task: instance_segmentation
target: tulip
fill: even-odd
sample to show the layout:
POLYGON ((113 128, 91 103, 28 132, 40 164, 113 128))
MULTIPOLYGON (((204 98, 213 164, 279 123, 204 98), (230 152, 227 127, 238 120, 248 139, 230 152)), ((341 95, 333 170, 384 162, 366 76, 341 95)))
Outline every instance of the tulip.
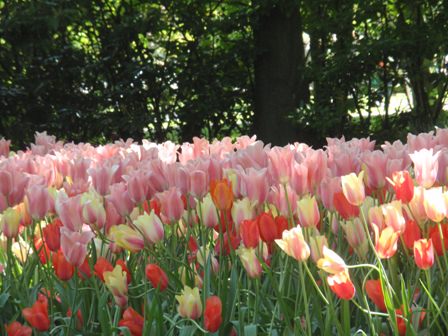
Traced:
POLYGON ((115 207, 118 213, 123 217, 130 214, 134 207, 134 203, 131 199, 128 192, 127 186, 122 182, 116 183, 110 186, 110 195, 107 196, 108 200, 110 200, 115 207))
POLYGON ((350 204, 356 206, 360 206, 363 202, 365 198, 365 190, 363 180, 364 171, 361 171, 358 176, 354 173, 350 173, 349 175, 342 176, 341 179, 342 189, 343 193, 347 200, 350 204))
POLYGON ((424 188, 428 188, 432 187, 437 178, 438 168, 438 162, 441 152, 441 151, 434 153, 432 148, 430 149, 422 149, 413 153, 409 155, 414 164, 414 168, 415 176, 417 183, 424 188))
POLYGON ((129 197, 134 204, 139 204, 143 202, 146 198, 148 192, 149 186, 147 176, 145 172, 139 171, 135 171, 131 176, 124 176, 123 178, 127 183, 127 189, 129 197))
POLYGON ((1 231, 5 236, 9 238, 13 238, 17 237, 19 230, 21 215, 17 206, 13 207, 10 207, 6 209, 0 217, 0 227, 1 231))
POLYGON ((355 293, 355 288, 349 276, 348 271, 344 271, 339 273, 331 275, 327 277, 327 281, 330 288, 338 297, 344 300, 350 300, 354 297, 355 293))
POLYGON ((246 196, 249 200, 255 204, 261 205, 266 201, 270 187, 268 178, 267 177, 267 168, 257 169, 251 168, 247 168, 246 171, 241 173, 243 188, 242 192, 243 196, 246 196))
POLYGON ((84 221, 88 224, 93 225, 92 227, 96 229, 102 229, 106 222, 106 210, 103 205, 101 199, 93 193, 86 193, 81 197, 82 209, 82 214, 84 221))
POLYGON ((79 266, 77 272, 78 276, 82 279, 86 279, 91 277, 92 276, 90 267, 89 260, 88 256, 87 256, 81 266, 79 266))
POLYGON ((421 232, 420 228, 416 222, 412 220, 408 220, 406 223, 405 230, 402 235, 405 246, 409 249, 412 249, 414 245, 414 242, 420 239, 421 237, 421 232))
POLYGON ((380 232, 376 226, 373 226, 375 237, 375 248, 378 255, 381 259, 387 258, 391 258, 396 252, 397 248, 397 242, 399 237, 399 233, 395 231, 392 227, 387 227, 380 232))
POLYGON ((222 250, 221 247, 221 239, 218 239, 218 240, 215 246, 215 253, 219 255, 223 254, 224 255, 229 255, 231 249, 234 250, 240 245, 241 238, 235 233, 231 231, 230 232, 225 232, 222 239, 223 243, 222 250))
POLYGON ((373 302, 382 312, 386 312, 387 310, 384 299, 384 295, 382 289, 380 280, 367 280, 365 286, 366 293, 367 295, 373 302))
POLYGON ((115 242, 118 246, 123 248, 132 252, 138 252, 144 248, 144 239, 142 235, 137 231, 126 225, 122 224, 120 225, 114 226, 110 229, 110 233, 109 233, 111 240, 115 242))
POLYGON ((341 225, 344 231, 348 242, 351 247, 355 250, 357 254, 363 257, 367 256, 368 250, 368 242, 366 234, 364 228, 360 219, 355 217, 352 221, 349 221, 341 225))
POLYGON ((358 217, 360 212, 359 207, 353 205, 349 203, 343 192, 335 192, 333 198, 333 205, 336 210, 340 215, 343 218, 347 220, 354 217, 358 217))
POLYGON ((22 314, 25 319, 32 327, 41 332, 47 331, 50 327, 50 322, 48 314, 48 302, 47 298, 43 295, 39 293, 38 298, 35 302, 32 307, 22 309, 22 314))
POLYGON ((222 211, 226 210, 230 210, 232 207, 234 195, 233 197, 233 193, 231 183, 226 179, 216 181, 212 181, 210 187, 210 193, 214 203, 217 209, 222 211))
POLYGON ((310 255, 310 249, 308 245, 305 241, 300 226, 298 226, 290 230, 285 230, 282 235, 282 239, 276 239, 275 241, 280 248, 288 255, 294 258, 298 261, 306 261, 310 255))
POLYGON ((142 315, 141 315, 132 308, 128 307, 123 313, 123 318, 119 321, 118 326, 120 327, 124 327, 128 328, 129 332, 130 332, 131 336, 139 336, 143 335, 144 321, 144 319, 142 315))
POLYGON ((405 230, 405 226, 406 222, 403 216, 402 210, 402 206, 401 201, 394 201, 390 203, 381 206, 384 217, 384 222, 387 227, 392 227, 395 232, 402 232, 405 230))
POLYGON ((60 193, 56 201, 56 211, 64 226, 72 231, 79 231, 83 225, 82 210, 81 199, 79 195, 74 197, 68 198, 60 193))
POLYGON ((110 186, 112 182, 113 176, 120 166, 116 165, 110 166, 103 165, 96 168, 91 168, 87 170, 91 177, 93 186, 98 193, 103 196, 107 195, 109 192, 110 186))
POLYGON ((197 205, 197 212, 204 225, 209 228, 213 228, 217 226, 219 222, 219 219, 217 211, 210 194, 208 194, 202 199, 202 203, 198 202, 197 205))
POLYGON ((162 240, 164 236, 163 224, 159 217, 155 213, 152 209, 149 215, 145 213, 137 218, 133 223, 134 225, 142 235, 146 241, 152 244, 156 243, 162 240))
POLYGON ((437 223, 441 222, 445 217, 447 213, 447 208, 445 195, 443 192, 442 187, 433 188, 424 190, 424 199, 423 203, 426 214, 429 219, 437 223))
POLYGON ((56 276, 60 279, 64 281, 67 281, 71 279, 74 273, 74 266, 67 261, 62 252, 62 250, 52 254, 52 261, 56 276))
POLYGON ((31 216, 35 219, 40 219, 44 217, 50 209, 52 200, 50 195, 46 186, 38 185, 33 185, 28 187, 26 193, 26 202, 28 210, 31 216))
POLYGON ((381 230, 386 226, 385 222, 382 207, 378 206, 372 206, 368 211, 368 216, 369 222, 372 228, 374 225, 380 230, 381 230))
POLYGON ((123 259, 119 259, 116 261, 116 265, 120 265, 121 266, 123 271, 125 272, 126 276, 126 280, 128 285, 130 284, 132 279, 131 274, 131 273, 128 268, 125 261, 123 259))
POLYGON ((185 318, 189 318, 194 320, 200 317, 202 312, 202 305, 198 287, 196 287, 193 289, 185 285, 181 295, 176 295, 175 298, 179 302, 178 311, 179 315, 185 318))
POLYGON ((184 204, 182 200, 181 193, 176 187, 172 187, 166 191, 162 193, 156 194, 159 200, 161 205, 161 214, 166 218, 168 222, 173 222, 178 221, 182 217, 184 210, 184 204))
POLYGON ((414 186, 413 181, 408 171, 404 170, 405 171, 397 171, 392 174, 392 179, 386 178, 392 186, 395 192, 396 199, 400 201, 405 204, 409 203, 412 199, 414 194, 414 186))
POLYGON ((118 306, 123 307, 127 305, 128 299, 127 295, 128 291, 127 282, 127 277, 125 273, 120 265, 116 265, 112 271, 104 271, 103 275, 105 283, 110 292, 113 294, 115 301, 118 306))
POLYGON ((88 231, 80 232, 73 232, 64 227, 60 228, 61 236, 61 249, 65 257, 72 265, 77 266, 81 266, 85 259, 87 254, 87 245, 94 236, 92 232, 88 231))
POLYGON ((61 240, 60 230, 62 223, 59 219, 55 219, 54 221, 46 226, 42 229, 45 242, 48 247, 52 252, 57 252, 60 248, 60 238, 61 240))
POLYGON ((30 327, 22 325, 22 324, 16 321, 14 321, 5 327, 7 336, 31 336, 32 334, 32 330, 30 327))
POLYGON ((257 219, 258 226, 260 237, 264 242, 269 243, 273 242, 276 239, 277 235, 277 227, 274 219, 271 213, 264 212, 259 215, 257 219))
POLYGON ((340 256, 330 249, 325 246, 323 246, 323 258, 319 259, 317 263, 317 266, 321 269, 328 273, 334 274, 338 274, 346 271, 347 267, 344 261, 340 256))
POLYGON ((147 278, 151 283, 154 288, 158 288, 161 291, 165 291, 168 286, 168 278, 166 274, 158 265, 154 264, 148 264, 145 269, 145 273, 147 278))
POLYGON ((424 201, 425 189, 422 187, 414 187, 414 195, 410 203, 409 202, 409 207, 413 218, 419 223, 424 222, 427 218, 426 212, 425 210, 424 201))
POLYGON ((198 199, 202 199, 205 195, 207 192, 208 187, 207 180, 207 175, 204 171, 200 170, 195 170, 190 173, 190 192, 192 195, 198 199))
POLYGON ((212 296, 207 299, 205 304, 204 317, 204 328, 208 331, 212 333, 218 331, 222 323, 222 304, 220 298, 217 296, 212 296))
POLYGON ((320 220, 320 215, 318 205, 316 201, 315 197, 305 196, 297 202, 297 211, 299 219, 300 225, 303 227, 316 227, 320 220))
POLYGON ((258 222, 255 220, 243 220, 243 221, 240 226, 240 233, 243 243, 246 248, 256 248, 258 245, 260 240, 260 236, 258 226, 258 222))
POLYGON ((277 228, 277 232, 276 239, 281 239, 282 237, 283 232, 289 228, 289 224, 287 218, 281 215, 280 215, 276 217, 275 216, 275 221, 277 228))
POLYGON ((257 256, 254 248, 245 248, 241 246, 236 252, 240 259, 247 273, 250 278, 256 278, 260 277, 262 270, 262 268, 257 256))
POLYGON ((429 231, 429 236, 432 242, 434 250, 435 250, 438 256, 442 256, 444 253, 444 251, 448 251, 448 226, 447 224, 443 224, 441 225, 441 229, 442 237, 440 234, 439 228, 437 225, 430 228, 429 231), (443 245, 442 243, 443 240, 443 245))
POLYGON ((104 282, 104 278, 103 273, 107 271, 109 272, 113 271, 114 268, 110 262, 105 258, 101 256, 101 257, 98 258, 96 263, 94 266, 94 272, 97 277, 103 282, 104 282))
POLYGON ((434 252, 431 238, 430 240, 425 239, 421 239, 414 242, 414 257, 416 265, 421 269, 426 270, 432 267, 434 260, 434 252))
POLYGON ((231 211, 232 218, 238 231, 238 229, 240 225, 243 220, 250 220, 254 218, 255 216, 255 211, 254 206, 248 198, 244 198, 240 200, 236 200, 233 204, 231 211))

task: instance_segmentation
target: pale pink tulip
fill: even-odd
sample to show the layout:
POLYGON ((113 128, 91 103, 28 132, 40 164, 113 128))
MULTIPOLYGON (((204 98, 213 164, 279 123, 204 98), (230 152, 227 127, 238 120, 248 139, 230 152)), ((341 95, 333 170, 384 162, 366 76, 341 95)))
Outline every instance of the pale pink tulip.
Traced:
POLYGON ((139 204, 145 200, 147 195, 148 189, 149 188, 147 174, 141 171, 135 171, 132 175, 128 176, 123 176, 123 178, 127 183, 127 188, 129 196, 133 203, 139 204))
POLYGON ((208 185, 207 176, 205 172, 201 170, 195 170, 190 173, 190 194, 199 199, 201 199, 204 197, 208 190, 208 185))
POLYGON ((55 204, 56 211, 64 226, 65 227, 72 231, 79 231, 83 225, 82 210, 81 200, 80 195, 73 197, 69 198, 63 194, 59 194, 55 204))
POLYGON ((0 156, 8 157, 10 150, 10 145, 11 141, 10 140, 6 140, 3 138, 1 138, 0 141, 0 156))
POLYGON ((248 168, 246 172, 240 173, 243 181, 242 185, 243 185, 241 193, 242 195, 247 197, 253 202, 258 204, 262 204, 267 200, 268 193, 270 186, 268 182, 267 173, 267 168, 257 170, 253 168, 248 168))
POLYGON ((377 150, 372 152, 367 152, 362 155, 362 160, 365 166, 366 176, 366 184, 369 188, 374 190, 382 188, 385 184, 385 180, 388 157, 381 151, 377 150))
POLYGON ((61 248, 64 255, 67 260, 73 265, 78 267, 82 265, 87 255, 87 245, 94 236, 94 235, 91 231, 75 232, 70 230, 65 227, 60 228, 61 238, 61 248))
POLYGON ((161 212, 163 216, 165 216, 168 222, 173 222, 177 221, 181 218, 184 211, 184 205, 182 200, 180 191, 176 187, 172 187, 166 191, 157 194, 157 198, 159 199, 161 206, 161 212))
POLYGON ((384 222, 387 227, 392 227, 395 232, 403 233, 405 229, 406 222, 402 212, 402 205, 401 201, 392 201, 391 203, 385 204, 381 206, 384 218, 384 222))
POLYGON ((117 183, 110 186, 110 195, 107 196, 109 200, 113 203, 118 213, 123 217, 131 213, 135 205, 135 204, 131 199, 128 192, 127 188, 125 184, 121 182, 122 183, 117 183))
POLYGON ((433 154, 433 148, 429 149, 422 149, 409 155, 414 163, 414 168, 415 176, 417 183, 425 188, 429 188, 433 185, 436 180, 438 172, 438 162, 441 152, 439 151, 433 154))
POLYGON ((423 203, 426 214, 429 219, 437 223, 441 222, 447 214, 447 205, 446 195, 444 195, 442 187, 433 188, 424 190, 424 199, 423 203))
POLYGON ((51 208, 52 202, 54 205, 54 202, 48 191, 48 187, 41 185, 32 185, 27 188, 26 195, 26 202, 29 214, 35 219, 40 219, 44 217, 51 208))
POLYGON ((108 195, 110 186, 111 185, 113 176, 118 169, 118 165, 109 166, 105 165, 95 168, 90 168, 88 171, 91 177, 93 186, 98 193, 103 196, 108 195))

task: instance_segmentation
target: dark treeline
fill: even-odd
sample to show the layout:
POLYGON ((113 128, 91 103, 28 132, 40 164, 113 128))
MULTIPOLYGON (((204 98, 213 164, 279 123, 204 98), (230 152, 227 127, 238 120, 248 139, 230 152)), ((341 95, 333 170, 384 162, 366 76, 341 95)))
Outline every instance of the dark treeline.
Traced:
POLYGON ((447 95, 448 3, 444 0, 279 0, 246 1, 188 0, 164 1, 129 0, 0 0, 0 135, 10 139, 19 146, 30 142, 35 131, 47 131, 62 139, 100 143, 118 138, 188 141, 194 136, 221 137, 226 135, 255 134, 264 141, 279 144, 297 140, 316 145, 323 144, 326 136, 372 136, 381 140, 399 137, 408 131, 423 131, 445 123, 444 99, 447 95), (391 97, 397 93, 405 93, 410 107, 394 111, 390 108, 391 97), (384 115, 377 117, 371 112, 381 104, 384 108, 384 115))

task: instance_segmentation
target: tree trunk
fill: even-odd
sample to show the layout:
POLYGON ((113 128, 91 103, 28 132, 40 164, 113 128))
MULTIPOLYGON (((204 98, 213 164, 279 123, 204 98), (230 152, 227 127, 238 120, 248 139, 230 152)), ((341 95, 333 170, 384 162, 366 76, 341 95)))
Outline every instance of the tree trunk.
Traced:
POLYGON ((266 143, 271 143, 275 145, 284 145, 297 139, 294 125, 291 118, 297 107, 297 90, 300 86, 300 79, 298 71, 301 59, 303 60, 303 47, 299 6, 283 6, 270 3, 259 10, 257 19, 254 25, 255 51, 255 62, 254 66, 255 72, 254 107, 255 112, 254 125, 255 135, 266 143))

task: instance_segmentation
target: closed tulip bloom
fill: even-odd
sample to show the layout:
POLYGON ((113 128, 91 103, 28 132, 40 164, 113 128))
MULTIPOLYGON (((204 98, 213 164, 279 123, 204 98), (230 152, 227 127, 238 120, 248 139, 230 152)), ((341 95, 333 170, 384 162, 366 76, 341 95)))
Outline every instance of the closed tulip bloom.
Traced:
POLYGON ((225 210, 231 210, 234 198, 231 183, 226 179, 216 181, 212 181, 210 187, 210 193, 214 203, 218 210, 224 211, 225 210))
POLYGON ((245 248, 241 246, 236 252, 238 255, 247 273, 250 278, 259 278, 262 272, 262 268, 257 256, 254 248, 245 248))
POLYGON ((344 231, 348 242, 351 247, 355 250, 358 255, 365 257, 368 252, 368 243, 367 236, 361 221, 359 218, 355 218, 351 221, 349 221, 341 225, 344 231))
POLYGON ((431 238, 430 240, 425 239, 421 239, 414 242, 414 259, 417 266, 421 269, 426 270, 432 267, 434 263, 434 252, 431 238))
POLYGON ((375 225, 377 227, 381 230, 386 226, 385 222, 382 207, 380 206, 374 206, 369 209, 368 214, 368 219, 371 226, 375 225))
POLYGON ((438 162, 441 152, 441 151, 434 153, 432 148, 430 149, 422 149, 413 153, 409 155, 414 164, 414 168, 415 176, 417 183, 424 188, 428 188, 432 187, 437 178, 438 168, 438 162))
POLYGON ((56 211, 64 226, 72 231, 79 231, 82 227, 83 223, 82 212, 82 208, 80 195, 73 197, 69 198, 63 196, 63 194, 59 194, 56 203, 56 211))
POLYGON ((91 168, 87 170, 90 175, 92 180, 92 183, 95 189, 100 195, 104 196, 108 194, 110 189, 110 186, 112 182, 113 176, 120 166, 117 165, 109 166, 103 165, 96 168, 91 168))
POLYGON ((380 259, 390 258, 396 253, 397 249, 397 242, 399 237, 399 233, 395 231, 392 227, 387 227, 380 232, 376 226, 373 226, 375 237, 375 248, 378 255, 380 259))
POLYGON ((26 321, 34 328, 38 331, 43 332, 48 330, 50 326, 50 322, 48 314, 48 302, 47 298, 43 295, 39 294, 38 298, 35 302, 32 307, 22 309, 22 314, 26 321))
POLYGON ((360 213, 359 207, 351 204, 349 202, 342 191, 340 192, 335 192, 333 196, 333 205, 334 207, 341 217, 347 220, 354 217, 358 217, 360 213))
POLYGON ((86 193, 81 197, 82 207, 82 215, 85 223, 90 225, 96 229, 102 229, 106 222, 106 210, 103 205, 101 199, 96 195, 92 193, 86 193))
POLYGON ((204 225, 209 228, 213 228, 217 226, 219 222, 219 219, 216 207, 215 206, 210 194, 208 194, 203 198, 201 203, 197 202, 197 212, 199 215, 202 221, 203 225, 204 225))
POLYGON ((94 266, 94 272, 97 277, 103 282, 104 282, 104 278, 103 273, 107 271, 109 272, 113 271, 114 267, 112 265, 107 259, 103 257, 99 257, 97 260, 96 264, 94 266))
POLYGON ((159 217, 155 213, 152 209, 150 214, 145 213, 137 218, 133 223, 138 230, 143 236, 145 240, 152 244, 156 243, 162 240, 164 236, 164 231, 163 224, 159 217))
POLYGON ((146 278, 149 280, 154 288, 158 288, 161 291, 165 291, 168 286, 168 278, 166 274, 158 265, 154 264, 147 264, 145 270, 146 278))
POLYGON ((406 226, 405 230, 402 235, 405 246, 409 249, 412 249, 414 245, 414 242, 420 239, 421 239, 421 232, 420 228, 416 222, 412 220, 408 220, 406 223, 406 226))
POLYGON ((114 241, 116 245, 132 252, 138 252, 144 248, 144 239, 142 235, 137 231, 126 225, 122 224, 121 225, 113 226, 110 230, 110 238, 114 241))
POLYGON ((400 201, 405 204, 409 203, 412 199, 414 194, 414 186, 413 181, 408 170, 398 171, 392 174, 392 179, 386 178, 392 186, 395 192, 396 199, 400 201))
POLYGON ((405 230, 405 226, 406 222, 403 216, 402 210, 402 206, 401 201, 395 201, 381 206, 384 217, 384 221, 386 226, 393 228, 395 232, 402 232, 405 230))
POLYGON ((441 186, 434 188, 424 190, 424 199, 423 203, 426 214, 429 219, 437 223, 441 222, 445 217, 447 213, 447 208, 446 199, 441 186))
POLYGON ((124 327, 128 328, 129 331, 132 336, 142 336, 143 334, 144 323, 144 319, 142 315, 141 315, 132 308, 128 307, 123 313, 123 318, 119 321, 118 326, 120 327, 124 327))
POLYGON ((254 206, 248 198, 244 198, 240 200, 235 200, 232 207, 231 212, 232 218, 235 224, 235 227, 238 229, 243 220, 250 220, 254 218, 255 216, 255 211, 254 206))
POLYGON ((341 177, 342 190, 344 195, 349 203, 355 206, 360 206, 363 202, 365 198, 365 189, 363 180, 364 172, 365 171, 361 171, 358 176, 354 173, 349 174, 341 177))
POLYGON ((202 313, 202 305, 198 287, 196 287, 193 289, 188 286, 184 286, 181 295, 176 295, 175 297, 179 304, 178 309, 179 315, 185 318, 189 318, 194 320, 200 317, 202 313))
POLYGON ((384 299, 384 295, 382 289, 380 280, 367 280, 365 286, 366 293, 367 295, 372 301, 382 312, 386 312, 387 310, 384 299))
POLYGON ((21 214, 17 206, 13 207, 10 207, 6 209, 0 217, 0 227, 1 231, 5 236, 9 238, 13 238, 17 237, 19 230, 20 222, 21 218, 21 214))
POLYGON ((114 297, 115 301, 118 306, 123 307, 127 305, 128 299, 127 292, 128 294, 127 278, 126 274, 120 265, 116 265, 112 271, 105 271, 103 274, 104 280, 107 287, 114 297))
POLYGON ((299 219, 300 225, 303 227, 316 227, 320 220, 320 215, 318 205, 315 196, 311 197, 307 195, 299 200, 297 203, 297 211, 299 219))
POLYGON ((56 276, 60 279, 64 281, 67 281, 71 279, 74 273, 74 266, 67 261, 62 252, 62 250, 52 254, 52 261, 56 276))
POLYGON ((264 242, 269 243, 274 241, 277 237, 277 226, 273 217, 271 213, 264 212, 259 215, 257 219, 258 226, 260 237, 264 242))
POLYGON ((432 226, 429 230, 429 236, 432 241, 433 247, 436 252, 438 256, 443 256, 444 252, 448 251, 448 224, 442 224, 441 227, 441 231, 440 233, 439 228, 436 224, 436 226, 432 226), (443 238, 443 244, 442 241, 442 236, 443 238))
POLYGON ((325 246, 323 246, 323 258, 319 259, 317 263, 317 266, 321 269, 328 273, 335 274, 337 274, 343 272, 347 270, 347 267, 344 261, 340 256, 330 249, 325 246))
POLYGON ((354 286, 350 278, 347 270, 336 274, 331 275, 327 277, 327 281, 330 288, 338 297, 344 300, 351 300, 354 296, 356 291, 354 286))
POLYGON ((61 249, 63 253, 66 258, 72 265, 77 266, 81 266, 85 259, 87 255, 87 245, 94 236, 92 232, 88 231, 80 232, 73 232, 64 227, 60 228, 61 236, 61 249))
POLYGON ((30 327, 22 325, 22 324, 16 321, 13 322, 6 326, 6 332, 7 336, 31 336, 32 334, 32 330, 30 327))
POLYGON ((207 299, 205 304, 204 317, 204 328, 208 331, 212 333, 218 331, 222 323, 222 302, 218 296, 212 296, 207 299))
POLYGON ((172 187, 169 189, 161 193, 157 194, 159 200, 161 205, 161 214, 166 218, 168 222, 173 222, 177 221, 181 218, 184 211, 184 204, 181 196, 182 196, 181 192, 176 187, 172 187))
POLYGON ((200 170, 195 170, 190 173, 190 193, 195 197, 198 199, 202 199, 206 194, 208 190, 207 175, 204 171, 200 170))
POLYGON ((294 258, 298 261, 305 261, 309 258, 310 254, 310 249, 303 236, 301 227, 295 227, 294 229, 288 230, 283 231, 282 239, 276 239, 275 241, 280 248, 288 255, 294 258))
POLYGON ((414 187, 414 195, 410 203, 409 202, 409 207, 411 211, 412 216, 419 224, 427 219, 426 211, 425 210, 424 201, 425 189, 422 187, 414 187))
POLYGON ((243 187, 242 194, 248 198, 256 204, 261 205, 266 201, 270 187, 268 178, 267 177, 267 168, 257 169, 251 168, 247 168, 246 171, 241 173, 243 187))
POLYGON ((59 219, 55 219, 54 221, 46 226, 42 229, 45 242, 47 246, 52 252, 57 252, 60 248, 60 241, 61 237, 60 233, 60 229, 62 225, 61 221, 59 219))
POLYGON ((240 233, 244 246, 248 248, 255 248, 258 246, 260 239, 258 224, 256 220, 244 220, 240 225, 240 233))
POLYGON ((115 207, 118 213, 123 217, 130 214, 134 207, 135 203, 131 199, 128 192, 127 186, 123 182, 119 183, 116 183, 110 186, 110 195, 107 196, 112 203, 115 207))
POLYGON ((51 197, 46 186, 40 185, 35 184, 27 188, 26 195, 26 202, 28 210, 31 216, 35 219, 40 219, 44 217, 51 208, 51 197))

